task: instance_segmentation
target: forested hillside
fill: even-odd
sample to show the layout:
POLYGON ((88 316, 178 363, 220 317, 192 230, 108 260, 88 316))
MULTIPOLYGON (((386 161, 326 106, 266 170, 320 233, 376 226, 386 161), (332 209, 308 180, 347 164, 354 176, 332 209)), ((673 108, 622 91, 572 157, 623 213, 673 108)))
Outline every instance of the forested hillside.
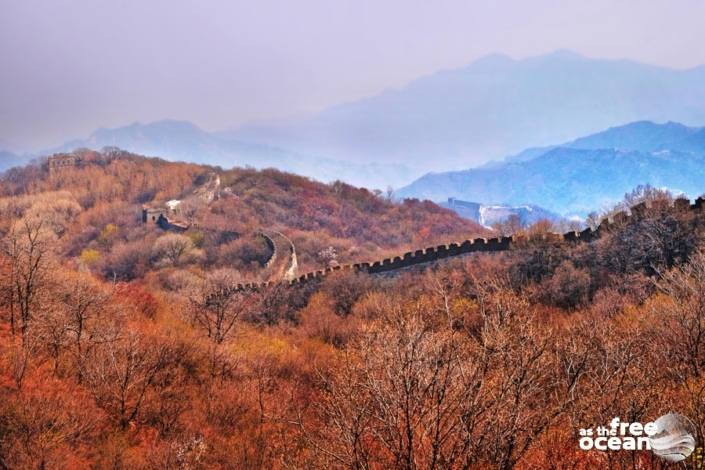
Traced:
POLYGON ((628 205, 644 200, 647 207, 627 221, 617 219, 591 243, 575 243, 546 235, 555 228, 543 220, 522 231, 521 243, 504 253, 478 253, 386 275, 339 272, 305 283, 277 283, 246 293, 233 287, 268 275, 271 248, 258 232, 277 230, 292 239, 303 265, 313 268, 485 233, 476 225, 430 203, 395 203, 382 195, 340 184, 324 185, 278 171, 230 170, 164 162, 112 150, 15 170, 3 176, 0 187, 0 468, 547 468, 658 468, 659 462, 651 452, 580 452, 576 429, 604 425, 615 416, 644 423, 675 409, 692 420, 700 436, 705 434, 705 351, 701 344, 705 323, 703 228, 705 220, 701 205, 681 211, 667 192, 637 192, 628 205), (179 200, 179 231, 141 218, 142 204, 152 209, 179 200))
POLYGON ((189 261, 202 267, 223 266, 249 270, 252 275, 261 266, 248 264, 266 259, 266 248, 256 234, 263 230, 283 231, 294 241, 302 268, 319 269, 334 261, 338 263, 380 258, 390 250, 397 252, 413 246, 447 241, 487 233, 485 229, 431 203, 409 200, 400 204, 392 202, 386 195, 357 188, 339 182, 327 185, 302 177, 273 170, 236 169, 232 170, 146 158, 111 149, 103 153, 85 150, 79 153, 83 164, 50 172, 47 163, 10 170, 0 182, 0 210, 5 231, 12 222, 12 216, 24 216, 27 212, 52 220, 60 234, 58 241, 67 257, 78 257, 96 269, 126 281, 139 277, 153 264, 152 246, 161 234, 151 225, 141 223, 141 205, 160 206, 171 200, 187 199, 180 210, 190 227, 182 236, 189 238, 195 254, 189 261), (216 179, 218 187, 208 187, 216 179))

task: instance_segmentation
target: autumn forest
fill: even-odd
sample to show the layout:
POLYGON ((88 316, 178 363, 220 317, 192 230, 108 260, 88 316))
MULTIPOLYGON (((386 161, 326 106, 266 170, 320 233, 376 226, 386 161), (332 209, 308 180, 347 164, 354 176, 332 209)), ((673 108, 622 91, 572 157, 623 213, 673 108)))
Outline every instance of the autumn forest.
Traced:
MULTIPOLYGON (((581 452, 576 430, 606 424, 614 417, 645 422, 674 410, 692 419, 701 443, 705 429, 705 211, 676 211, 672 194, 647 187, 626 196, 618 211, 643 201, 647 208, 640 217, 617 223, 591 243, 573 243, 545 235, 579 227, 551 224, 480 226, 428 201, 396 200, 390 192, 370 191, 339 182, 327 184, 276 170, 230 169, 147 158, 114 149, 76 151, 69 165, 54 167, 45 158, 0 176, 0 469, 30 468, 197 469, 203 468, 504 469, 659 469, 668 465, 650 452, 581 452), (381 275, 340 270, 311 282, 290 284, 281 277, 292 253, 270 243, 275 233, 294 247, 298 273, 395 256, 410 250, 477 237, 520 234, 525 242, 505 252, 471 254, 381 275), (141 214, 156 207, 178 225, 165 228, 141 214), (270 282, 267 288, 244 292, 231 287, 250 282, 270 282)), ((593 216, 586 224, 598 224, 610 211, 593 216)))

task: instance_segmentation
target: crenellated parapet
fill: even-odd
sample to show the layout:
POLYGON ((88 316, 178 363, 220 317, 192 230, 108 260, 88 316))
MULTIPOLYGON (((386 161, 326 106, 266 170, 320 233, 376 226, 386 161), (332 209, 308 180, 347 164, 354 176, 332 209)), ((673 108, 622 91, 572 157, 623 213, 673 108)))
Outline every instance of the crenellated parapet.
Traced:
MULTIPOLYGON (((337 272, 354 272, 370 274, 380 274, 402 270, 410 267, 433 263, 443 259, 457 257, 472 253, 489 252, 498 252, 510 250, 514 246, 522 246, 533 238, 523 234, 486 239, 482 238, 470 239, 459 242, 428 247, 407 252, 400 255, 376 261, 342 265, 311 272, 283 281, 292 285, 321 280, 328 275, 337 272)), ((705 198, 700 197, 692 203, 686 199, 676 199, 671 206, 666 200, 654 201, 650 204, 641 203, 631 207, 628 211, 614 213, 611 218, 602 220, 598 227, 564 233, 548 233, 541 236, 543 241, 562 243, 589 243, 618 228, 643 219, 651 212, 663 212, 670 211, 678 213, 691 212, 699 216, 705 212, 705 198)), ((244 291, 255 291, 268 287, 271 283, 250 283, 238 285, 237 289, 244 291)))

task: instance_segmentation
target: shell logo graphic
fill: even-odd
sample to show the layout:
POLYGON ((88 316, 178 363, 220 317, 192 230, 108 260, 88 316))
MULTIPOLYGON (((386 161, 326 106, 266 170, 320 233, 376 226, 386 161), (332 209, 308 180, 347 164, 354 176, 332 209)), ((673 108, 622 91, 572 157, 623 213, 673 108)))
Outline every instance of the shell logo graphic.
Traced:
POLYGON ((669 462, 679 462, 684 460, 691 455, 696 446, 695 434, 696 434, 694 426, 688 418, 676 413, 670 413, 658 418, 655 422, 657 429, 656 433, 649 437, 651 448, 656 455, 669 462))

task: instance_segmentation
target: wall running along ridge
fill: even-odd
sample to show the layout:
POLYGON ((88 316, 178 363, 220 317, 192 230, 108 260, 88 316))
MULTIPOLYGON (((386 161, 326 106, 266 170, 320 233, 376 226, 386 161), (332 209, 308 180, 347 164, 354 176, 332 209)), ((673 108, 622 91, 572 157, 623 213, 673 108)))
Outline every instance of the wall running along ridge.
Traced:
MULTIPOLYGON (((306 273, 292 280, 284 280, 279 282, 291 285, 302 284, 314 280, 319 280, 330 273, 338 271, 360 272, 370 274, 378 274, 391 272, 423 264, 430 263, 447 258, 451 258, 477 252, 492 252, 507 251, 513 246, 529 240, 526 236, 510 236, 488 239, 482 238, 421 249, 398 256, 377 261, 349 264, 306 273)), ((551 233, 544 236, 545 240, 563 241, 573 243, 584 242, 588 243, 599 238, 603 234, 609 232, 612 228, 638 220, 643 219, 648 208, 644 202, 630 208, 629 213, 621 212, 614 215, 611 221, 606 219, 595 229, 587 228, 581 232, 551 233)), ((699 215, 705 213, 705 197, 699 197, 692 205, 688 199, 676 199, 672 207, 668 205, 667 201, 654 201, 649 208, 664 211, 671 210, 681 213, 691 211, 699 215)), ((258 291, 278 282, 236 284, 231 290, 235 291, 258 291)))
POLYGON ((270 257, 265 264, 264 268, 269 269, 276 261, 278 256, 276 244, 272 238, 262 231, 257 234, 262 237, 272 252, 270 257))
POLYGON ((272 251, 272 255, 265 265, 265 269, 268 269, 272 271, 270 278, 276 281, 281 279, 287 281, 293 281, 297 277, 296 275, 298 266, 295 247, 292 241, 280 232, 274 230, 271 235, 264 232, 259 232, 258 235, 262 236, 272 251), (280 248, 283 244, 287 245, 288 257, 281 259, 284 254, 280 248))

